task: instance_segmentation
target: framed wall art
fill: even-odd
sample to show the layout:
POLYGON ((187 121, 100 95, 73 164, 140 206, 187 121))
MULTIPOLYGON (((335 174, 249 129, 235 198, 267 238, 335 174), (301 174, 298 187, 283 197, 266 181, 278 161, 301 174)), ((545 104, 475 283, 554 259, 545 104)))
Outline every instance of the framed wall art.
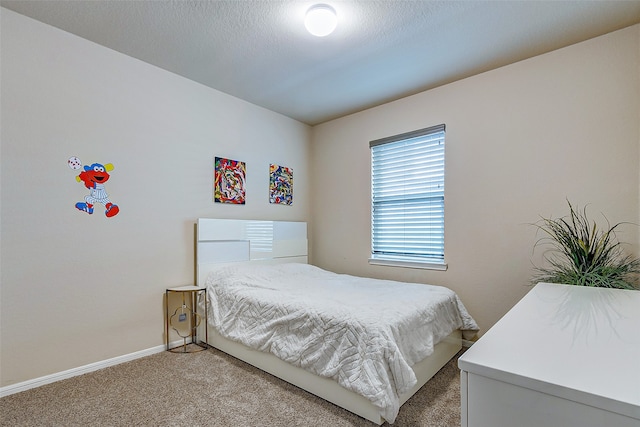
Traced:
POLYGON ((218 203, 239 204, 245 204, 246 196, 246 164, 243 162, 219 157, 215 157, 214 190, 214 202, 218 203))
POLYGON ((293 201, 293 170, 290 168, 273 164, 270 164, 269 200, 273 204, 277 204, 292 205, 293 201))

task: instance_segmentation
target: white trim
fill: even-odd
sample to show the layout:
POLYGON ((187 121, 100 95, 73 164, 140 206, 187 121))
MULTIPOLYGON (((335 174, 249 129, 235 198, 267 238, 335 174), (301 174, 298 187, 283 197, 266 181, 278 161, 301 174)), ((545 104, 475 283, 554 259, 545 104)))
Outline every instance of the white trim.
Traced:
POLYGON ((372 265, 391 266, 396 267, 400 267, 422 269, 427 269, 445 271, 447 270, 448 266, 446 263, 434 262, 410 261, 406 261, 395 259, 394 260, 375 257, 377 258, 369 258, 368 262, 372 265))
POLYGON ((29 380, 0 388, 0 397, 3 397, 38 387, 61 380, 70 378, 95 371, 108 367, 116 365, 151 355, 159 353, 166 350, 165 345, 160 345, 155 347, 97 362, 60 372, 29 380))

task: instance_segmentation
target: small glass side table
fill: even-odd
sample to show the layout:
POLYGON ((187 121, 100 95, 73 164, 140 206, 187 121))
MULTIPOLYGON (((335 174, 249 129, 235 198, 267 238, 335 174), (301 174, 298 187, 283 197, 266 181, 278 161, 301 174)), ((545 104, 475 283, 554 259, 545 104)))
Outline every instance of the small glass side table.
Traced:
POLYGON ((165 334, 166 350, 178 353, 191 353, 201 351, 208 348, 208 328, 207 326, 208 306, 206 286, 183 286, 178 287, 167 288, 165 295, 165 334), (179 293, 181 298, 181 303, 171 314, 169 309, 170 301, 170 294, 179 293), (170 348, 170 327, 182 340, 182 344, 176 345, 170 348), (204 329, 205 341, 199 340, 198 333, 199 329, 204 329), (204 317, 199 313, 199 305, 203 305, 204 317), (204 328, 200 327, 204 321, 204 328), (200 304, 202 301, 204 297, 204 304, 200 304))

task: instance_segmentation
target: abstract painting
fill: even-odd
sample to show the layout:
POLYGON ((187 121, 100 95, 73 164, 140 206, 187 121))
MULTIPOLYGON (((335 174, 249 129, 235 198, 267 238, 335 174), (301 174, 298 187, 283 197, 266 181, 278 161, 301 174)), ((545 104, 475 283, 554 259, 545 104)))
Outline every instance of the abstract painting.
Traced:
POLYGON ((270 164, 269 202, 273 204, 277 204, 292 205, 293 199, 293 170, 287 167, 270 164))
POLYGON ((225 158, 215 157, 215 170, 214 201, 218 203, 241 204, 245 204, 246 164, 242 162, 225 158))

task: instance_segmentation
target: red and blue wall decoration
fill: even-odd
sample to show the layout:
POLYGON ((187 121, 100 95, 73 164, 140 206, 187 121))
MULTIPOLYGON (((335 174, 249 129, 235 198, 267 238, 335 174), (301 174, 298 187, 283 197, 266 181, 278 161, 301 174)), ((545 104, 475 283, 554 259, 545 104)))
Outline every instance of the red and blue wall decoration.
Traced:
POLYGON ((83 184, 90 193, 84 197, 84 202, 76 202, 75 207, 80 211, 85 212, 90 215, 94 213, 94 209, 96 202, 104 205, 106 217, 113 217, 119 213, 119 207, 111 202, 105 188, 105 184, 110 178, 109 172, 113 170, 114 166, 110 163, 105 164, 97 163, 83 166, 79 158, 75 157, 68 158, 68 166, 74 170, 82 170, 76 177, 76 181, 83 184))

